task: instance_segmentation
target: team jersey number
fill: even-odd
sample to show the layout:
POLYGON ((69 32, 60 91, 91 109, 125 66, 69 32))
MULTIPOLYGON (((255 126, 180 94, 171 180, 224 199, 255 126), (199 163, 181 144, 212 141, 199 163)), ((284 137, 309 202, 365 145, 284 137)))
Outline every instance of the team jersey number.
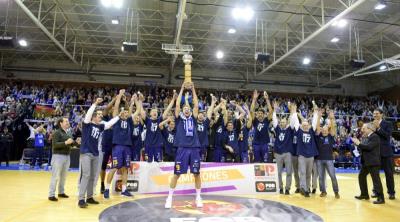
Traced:
POLYGON ((126 129, 128 124, 127 121, 121 121, 121 127, 122 129, 126 129))
POLYGON ((311 138, 310 134, 303 134, 303 143, 310 143, 311 138))
POLYGON ((222 133, 222 127, 220 127, 217 129, 217 133, 222 133))
POLYGON ((264 124, 263 123, 259 123, 257 127, 257 130, 260 131, 264 128, 264 124))
POLYGON ((285 136, 285 134, 284 133, 280 133, 279 136, 279 140, 282 141, 284 140, 285 136))
POLYGON ((138 136, 139 134, 139 128, 134 128, 133 132, 133 136, 138 136))
POLYGON ((235 135, 231 134, 233 135, 229 135, 229 141, 234 141, 235 137, 235 135))
POLYGON ((96 139, 98 139, 100 134, 100 132, 98 128, 94 127, 92 127, 91 136, 96 139))
POLYGON ((168 139, 167 139, 169 143, 172 143, 170 144, 174 143, 174 136, 171 134, 169 134, 168 137, 168 139))
POLYGON ((202 125, 198 125, 197 129, 199 132, 203 132, 204 130, 204 126, 202 125))
POLYGON ((151 131, 154 132, 157 130, 158 124, 156 123, 152 123, 151 127, 151 131))

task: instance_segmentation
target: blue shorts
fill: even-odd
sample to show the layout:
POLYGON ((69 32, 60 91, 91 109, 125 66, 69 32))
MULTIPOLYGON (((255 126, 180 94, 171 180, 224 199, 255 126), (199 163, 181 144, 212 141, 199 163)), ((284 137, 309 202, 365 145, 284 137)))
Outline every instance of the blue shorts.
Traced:
POLYGON ((145 160, 148 162, 153 162, 153 158, 155 162, 162 162, 163 158, 162 153, 162 147, 145 147, 145 160))
POLYGON ((258 163, 262 162, 267 163, 268 159, 268 144, 261 144, 259 145, 253 144, 254 162, 258 163))
POLYGON ((182 174, 186 174, 189 167, 190 165, 190 172, 193 174, 200 174, 200 148, 187 148, 179 147, 177 150, 176 157, 175 161, 174 174, 178 175, 182 174))
POLYGON ((118 169, 122 168, 123 167, 130 167, 131 155, 131 149, 129 146, 119 145, 115 145, 112 151, 112 167, 118 169))
POLYGON ((107 148, 108 149, 104 149, 104 154, 103 156, 101 169, 104 170, 106 170, 108 162, 110 158, 111 156, 112 158, 112 147, 111 149, 107 148))

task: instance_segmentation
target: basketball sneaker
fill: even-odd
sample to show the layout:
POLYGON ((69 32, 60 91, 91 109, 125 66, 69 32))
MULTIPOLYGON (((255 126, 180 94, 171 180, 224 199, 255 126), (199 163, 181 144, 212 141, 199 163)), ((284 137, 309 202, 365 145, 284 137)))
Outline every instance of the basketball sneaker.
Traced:
POLYGON ((198 208, 202 208, 203 206, 202 198, 198 196, 198 198, 197 196, 195 202, 196 204, 197 209, 198 208))
POLYGON ((129 197, 133 197, 133 195, 127 190, 123 191, 125 192, 121 192, 121 196, 129 197))
POLYGON ((166 199, 165 207, 166 209, 170 209, 172 206, 172 197, 167 196, 169 197, 166 199))
POLYGON ((103 194, 103 195, 105 199, 109 199, 109 189, 105 189, 105 190, 103 194))

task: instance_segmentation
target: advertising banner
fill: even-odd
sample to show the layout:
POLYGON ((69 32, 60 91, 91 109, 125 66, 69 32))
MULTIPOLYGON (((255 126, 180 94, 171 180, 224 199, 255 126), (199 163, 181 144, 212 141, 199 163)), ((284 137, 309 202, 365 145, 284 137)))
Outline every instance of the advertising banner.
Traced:
MULTIPOLYGON (((257 163, 253 164, 229 163, 201 163, 202 193, 213 194, 232 194, 249 195, 274 193, 278 193, 277 170, 276 164, 257 163)), ((133 162, 129 171, 127 189, 133 193, 146 194, 168 194, 169 184, 174 172, 174 162, 151 163, 143 162, 133 162)), ((175 190, 175 194, 191 194, 195 193, 194 182, 194 178, 191 173, 180 175, 177 186, 175 190)), ((121 192, 121 184, 120 175, 117 174, 114 178, 114 192, 121 192)))

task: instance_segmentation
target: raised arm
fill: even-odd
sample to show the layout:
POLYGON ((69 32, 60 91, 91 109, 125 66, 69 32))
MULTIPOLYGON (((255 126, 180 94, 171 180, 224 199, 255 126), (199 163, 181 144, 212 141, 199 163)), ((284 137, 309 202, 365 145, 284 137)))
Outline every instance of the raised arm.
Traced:
POLYGON ((192 84, 192 88, 191 86, 192 91, 193 107, 193 117, 197 119, 197 118, 199 111, 199 103, 195 88, 193 82, 192 84))
POLYGON ((275 100, 274 105, 274 107, 272 117, 272 124, 275 129, 278 125, 278 120, 276 112, 277 112, 279 106, 277 102, 275 100))
POLYGON ((299 129, 300 125, 298 117, 297 112, 296 113, 297 108, 296 104, 292 104, 291 107, 289 104, 291 114, 290 115, 289 120, 290 118, 290 126, 291 128, 296 130, 297 131, 299 129))
POLYGON ((268 111, 268 115, 267 116, 269 120, 271 120, 273 111, 272 107, 270 102, 268 93, 265 91, 264 92, 264 98, 267 104, 268 111))
POLYGON ((179 93, 176 100, 175 113, 175 117, 178 118, 181 111, 181 102, 184 88, 186 84, 184 82, 182 85, 179 93))
POLYGON ((233 104, 231 100, 231 102, 234 106, 235 105, 236 110, 238 110, 240 114, 239 118, 244 117, 246 113, 242 107, 234 101, 233 100, 233 104))
POLYGON ((132 122, 136 116, 138 116, 143 108, 142 109, 142 104, 138 99, 137 95, 136 93, 132 95, 131 103, 134 103, 136 107, 136 108, 135 112, 131 115, 132 117, 132 122))
POLYGON ((116 98, 117 97, 113 97, 113 98, 107 105, 103 111, 103 115, 108 115, 109 111, 112 109, 114 104, 115 104, 116 98))
POLYGON ((165 110, 162 115, 163 120, 167 119, 167 116, 168 114, 171 110, 177 97, 176 90, 173 90, 173 97, 170 102, 169 104, 165 110))
POLYGON ((105 130, 109 129, 120 119, 119 116, 115 116, 117 117, 114 117, 110 120, 106 122, 104 122, 105 128, 105 130))
POLYGON ((216 97, 212 94, 210 94, 211 98, 211 104, 207 111, 207 119, 210 120, 211 120, 213 111, 215 106, 216 101, 216 97))
POLYGON ((159 123, 159 127, 162 131, 163 130, 165 126, 168 122, 172 121, 172 117, 169 117, 167 118, 161 122, 159 123))
POLYGON ((84 119, 84 123, 88 124, 89 123, 90 123, 92 117, 95 110, 98 105, 102 103, 103 99, 101 98, 97 98, 95 102, 96 103, 93 103, 86 113, 84 119))
POLYGON ((330 127, 329 125, 330 134, 332 137, 336 137, 337 133, 337 127, 335 118, 334 113, 335 112, 331 111, 329 113, 330 127))
POLYGON ((316 131, 317 124, 318 125, 320 125, 319 110, 317 106, 315 105, 313 108, 314 112, 313 110, 312 126, 313 130, 316 131))
POLYGON ((255 116, 255 108, 258 96, 259 96, 259 92, 258 94, 257 90, 254 90, 253 94, 252 101, 250 108, 250 111, 252 119, 252 121, 255 116))
POLYGON ((250 111, 247 116, 247 121, 246 126, 249 130, 252 126, 252 117, 250 111))
POLYGON ((124 95, 125 91, 125 89, 121 89, 119 92, 119 94, 117 95, 113 110, 113 117, 114 117, 118 116, 119 112, 119 108, 122 97, 124 95))
POLYGON ((221 108, 222 112, 221 112, 223 116, 223 121, 224 121, 223 125, 225 126, 228 122, 228 115, 226 107, 226 100, 223 100, 222 98, 222 103, 221 108))
POLYGON ((140 110, 141 120, 145 120, 147 116, 146 117, 146 112, 143 107, 144 96, 143 95, 141 92, 138 92, 138 101, 137 108, 139 105, 140 110))

